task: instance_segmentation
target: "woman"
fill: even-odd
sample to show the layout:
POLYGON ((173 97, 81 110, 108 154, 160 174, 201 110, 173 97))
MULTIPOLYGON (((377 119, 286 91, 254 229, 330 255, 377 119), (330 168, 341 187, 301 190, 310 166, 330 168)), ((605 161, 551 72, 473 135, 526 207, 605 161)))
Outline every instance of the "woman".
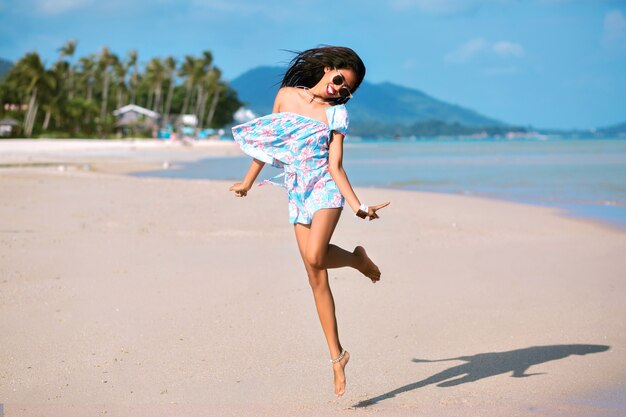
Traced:
POLYGON ((357 197, 342 166, 344 139, 348 129, 348 119, 345 104, 357 90, 365 75, 365 65, 354 51, 344 47, 325 46, 298 53, 292 61, 285 74, 274 104, 273 113, 233 128, 233 136, 241 148, 254 159, 242 182, 234 184, 230 189, 238 197, 245 197, 266 162, 284 169, 284 186, 287 190, 289 203, 289 218, 294 227, 296 238, 314 296, 316 307, 329 349, 334 372, 335 395, 344 395, 346 382, 345 369, 350 357, 339 341, 333 296, 329 286, 327 269, 349 266, 358 270, 375 283, 380 279, 380 270, 368 256, 363 247, 358 246, 351 252, 329 243, 345 201, 360 218, 378 219, 377 211, 390 203, 366 207, 357 197))

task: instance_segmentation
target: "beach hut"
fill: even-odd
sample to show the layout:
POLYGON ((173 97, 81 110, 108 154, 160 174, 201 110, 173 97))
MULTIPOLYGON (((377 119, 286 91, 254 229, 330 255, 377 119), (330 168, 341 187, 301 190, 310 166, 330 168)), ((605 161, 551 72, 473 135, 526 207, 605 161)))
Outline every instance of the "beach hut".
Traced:
POLYGON ((9 136, 13 134, 14 130, 16 130, 20 123, 16 120, 8 117, 1 120, 0 121, 0 136, 9 136))
POLYGON ((119 132, 126 136, 131 135, 138 135, 143 136, 150 135, 151 137, 155 137, 159 124, 160 114, 150 110, 134 104, 129 104, 113 111, 113 115, 117 118, 115 125, 119 132))

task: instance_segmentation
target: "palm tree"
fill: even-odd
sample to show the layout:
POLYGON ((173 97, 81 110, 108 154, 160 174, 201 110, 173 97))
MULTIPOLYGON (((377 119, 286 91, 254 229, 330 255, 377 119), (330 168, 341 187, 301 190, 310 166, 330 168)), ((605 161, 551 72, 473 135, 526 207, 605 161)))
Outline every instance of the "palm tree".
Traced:
POLYGON ((130 103, 135 105, 136 97, 136 92, 138 81, 138 55, 136 50, 130 50, 127 55, 127 68, 132 69, 132 71, 129 83, 130 89, 129 87, 130 93, 130 103))
POLYGON ((43 96, 45 98, 43 107, 46 111, 42 127, 43 130, 47 130, 49 125, 52 114, 56 112, 56 123, 58 126, 58 119, 57 104, 62 98, 64 94, 64 81, 68 73, 69 65, 66 61, 57 61, 51 70, 46 70, 44 75, 47 87, 43 96))
POLYGON ((154 58, 148 62, 146 69, 146 81, 150 89, 150 93, 154 98, 152 108, 153 111, 160 112, 161 99, 162 93, 162 86, 166 76, 166 70, 163 64, 159 58, 154 58))
POLYGON ((169 115, 171 107, 171 103, 174 90, 176 79, 176 59, 170 56, 165 59, 165 65, 166 69, 169 73, 168 79, 169 85, 164 114, 165 114, 164 120, 166 124, 169 123, 169 115))
POLYGON ((210 126, 213 120, 221 94, 225 89, 226 91, 226 86, 220 81, 221 75, 221 71, 217 68, 213 68, 210 74, 209 80, 210 86, 212 90, 212 98, 209 110, 207 117, 206 125, 210 126))
POLYGON ((24 120, 24 131, 27 137, 31 137, 39 105, 38 100, 38 94, 46 89, 49 80, 46 75, 46 71, 37 52, 32 52, 25 55, 21 60, 17 62, 9 75, 12 79, 11 81, 22 94, 23 97, 29 97, 27 111, 24 120))
POLYGON ((200 123, 200 127, 202 127, 202 121, 205 110, 206 104, 209 94, 207 87, 208 85, 210 88, 211 79, 210 75, 212 62, 213 58, 211 52, 204 50, 202 58, 196 61, 196 65, 194 68, 194 75, 197 90, 195 108, 195 113, 200 123))
POLYGON ((179 71, 179 75, 185 78, 184 85, 185 83, 185 96, 182 109, 180 114, 186 114, 188 108, 193 86, 194 86, 194 78, 193 76, 197 65, 195 57, 187 55, 184 60, 179 71))
POLYGON ((73 82, 74 74, 74 70, 71 63, 71 59, 75 53, 78 41, 74 40, 68 40, 65 45, 59 48, 60 57, 59 55, 59 61, 63 61, 65 57, 70 58, 68 75, 67 90, 67 95, 69 99, 73 99, 74 87, 73 82))
POLYGON ((126 80, 127 73, 129 68, 126 63, 116 60, 113 66, 114 84, 116 92, 117 99, 116 103, 116 107, 119 108, 123 106, 124 98, 124 93, 127 91, 126 80))
POLYGON ((103 47, 99 56, 98 69, 102 77, 102 98, 100 116, 100 134, 103 133, 106 120, 107 111, 110 76, 110 67, 114 64, 118 57, 111 53, 107 47, 103 47))
POLYGON ((96 64, 94 55, 89 55, 89 56, 80 58, 79 61, 81 68, 81 81, 84 85, 85 89, 85 99, 89 101, 93 99, 93 90, 94 84, 95 70, 96 64))

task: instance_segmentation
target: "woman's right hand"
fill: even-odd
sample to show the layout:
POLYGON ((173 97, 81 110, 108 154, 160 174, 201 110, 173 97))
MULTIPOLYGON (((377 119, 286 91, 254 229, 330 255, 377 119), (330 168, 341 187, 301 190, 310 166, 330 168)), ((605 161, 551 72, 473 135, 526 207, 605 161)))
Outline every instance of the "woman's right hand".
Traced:
POLYGON ((367 217, 368 217, 370 221, 379 218, 377 211, 383 208, 388 206, 391 202, 385 202, 385 203, 377 205, 372 206, 368 206, 368 212, 367 217))
POLYGON ((237 183, 235 184, 229 188, 229 191, 234 191, 236 197, 245 197, 250 188, 246 186, 242 183, 237 183))

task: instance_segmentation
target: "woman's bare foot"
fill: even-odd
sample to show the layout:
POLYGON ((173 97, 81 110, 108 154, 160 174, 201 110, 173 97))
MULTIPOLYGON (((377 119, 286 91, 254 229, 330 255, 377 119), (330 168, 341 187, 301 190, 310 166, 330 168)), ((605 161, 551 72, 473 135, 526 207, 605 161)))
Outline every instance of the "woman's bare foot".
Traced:
POLYGON ((381 272, 377 266, 374 263, 368 256, 365 250, 362 246, 357 246, 353 252, 359 259, 357 269, 367 277, 374 283, 380 280, 381 272))
POLYGON ((344 357, 338 362, 333 364, 334 377, 335 393, 337 397, 344 395, 345 391, 346 383, 345 368, 350 358, 350 354, 346 350, 344 357))

